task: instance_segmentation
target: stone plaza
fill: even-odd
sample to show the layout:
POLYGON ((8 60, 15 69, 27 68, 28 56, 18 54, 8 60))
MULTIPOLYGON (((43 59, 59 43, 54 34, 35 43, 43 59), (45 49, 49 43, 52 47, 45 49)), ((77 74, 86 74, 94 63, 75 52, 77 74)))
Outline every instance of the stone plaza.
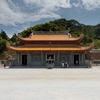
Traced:
POLYGON ((0 100, 99 100, 100 98, 100 67, 98 66, 99 67, 85 68, 55 68, 51 69, 43 68, 0 68, 0 100))

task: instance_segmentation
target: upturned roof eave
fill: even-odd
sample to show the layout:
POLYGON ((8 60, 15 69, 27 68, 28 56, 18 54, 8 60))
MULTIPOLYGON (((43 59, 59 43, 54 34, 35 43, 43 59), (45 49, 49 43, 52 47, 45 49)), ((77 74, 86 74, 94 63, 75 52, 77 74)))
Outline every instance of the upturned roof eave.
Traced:
POLYGON ((7 46, 8 49, 15 51, 87 51, 91 50, 94 46, 93 44, 93 43, 89 45, 91 46, 85 47, 76 47, 76 49, 72 47, 27 47, 21 46, 23 47, 17 47, 7 46))
POLYGON ((24 43, 25 42, 30 42, 43 41, 59 41, 72 42, 76 42, 77 43, 81 41, 84 37, 84 35, 80 35, 80 37, 74 38, 72 37, 65 40, 61 39, 60 41, 60 39, 56 40, 58 39, 52 39, 54 40, 50 39, 43 40, 45 39, 40 40, 42 39, 36 39, 38 40, 35 39, 34 41, 34 38, 31 38, 27 37, 29 38, 24 38, 17 36, 19 40, 20 41, 24 43))

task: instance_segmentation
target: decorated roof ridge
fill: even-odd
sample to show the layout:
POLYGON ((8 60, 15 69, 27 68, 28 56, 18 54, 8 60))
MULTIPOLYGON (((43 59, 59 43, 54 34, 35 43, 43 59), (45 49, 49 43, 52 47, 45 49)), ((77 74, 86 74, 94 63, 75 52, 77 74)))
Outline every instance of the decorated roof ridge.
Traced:
POLYGON ((90 45, 91 48, 94 48, 94 43, 93 41, 90 45))
POLYGON ((9 42, 6 42, 6 48, 11 47, 11 46, 9 42))
MULTIPOLYGON (((47 35, 55 35, 59 34, 62 35, 66 35, 71 34, 67 31, 32 31, 30 35, 28 36, 30 37, 34 35, 32 34, 37 35, 44 35, 42 34, 47 35)), ((17 36, 20 37, 21 37, 20 33, 19 32, 17 36)), ((27 38, 27 37, 26 36, 26 38, 27 38)))
POLYGON ((83 38, 84 38, 84 34, 82 32, 79 37, 75 38, 77 39, 76 44, 80 43, 83 38))
POLYGON ((67 44, 71 42, 71 44, 78 44, 80 42, 82 42, 80 41, 84 38, 84 34, 82 32, 79 37, 69 37, 68 34, 57 34, 59 35, 55 34, 47 34, 41 35, 43 34, 37 34, 31 33, 29 37, 21 37, 19 33, 17 36, 17 37, 19 40, 20 41, 24 44, 34 44, 36 41, 41 42, 39 41, 44 42, 53 42, 51 41, 55 42, 53 41, 57 42, 57 41, 61 42, 62 40, 62 42, 66 41, 66 45, 67 44))
POLYGON ((49 30, 51 31, 32 31, 33 34, 68 34, 70 32, 66 31, 55 31, 49 30))
POLYGON ((6 42, 6 48, 22 48, 26 45, 21 45, 17 47, 15 46, 10 45, 10 43, 8 42, 6 42))
POLYGON ((6 46, 10 45, 10 43, 8 42, 6 42, 6 46))
POLYGON ((33 36, 33 31, 29 36, 29 38, 32 38, 33 36))
POLYGON ((9 42, 6 42, 6 48, 9 49, 11 48, 11 46, 9 42))
POLYGON ((82 33, 77 37, 71 37, 74 38, 82 38, 83 39, 84 38, 84 34, 82 33))
POLYGON ((93 42, 88 46, 84 46, 81 48, 89 48, 86 50, 90 50, 94 48, 94 42, 93 42))
POLYGON ((92 42, 92 44, 91 42, 89 46, 83 46, 83 48, 86 47, 94 48, 94 42, 92 42))
POLYGON ((20 33, 18 33, 17 37, 21 37, 20 33))
POLYGON ((81 32, 80 37, 84 37, 84 34, 82 33, 81 32))
MULTIPOLYGON (((82 37, 84 37, 84 34, 82 32, 79 37, 72 37, 70 33, 66 33, 62 34, 63 33, 58 33, 59 36, 60 35, 66 35, 70 38, 72 38, 76 39, 82 37)), ((26 39, 27 38, 31 38, 35 35, 42 35, 44 34, 34 34, 33 32, 27 37, 23 37, 19 34, 16 36, 19 38, 26 39)), ((45 33, 44 35, 50 35, 48 36, 53 35, 57 35, 57 34, 51 34, 45 33)), ((45 32, 46 32, 46 31, 45 30, 45 32)), ((50 31, 49 30, 49 32, 50 32, 50 31)), ((53 32, 54 32, 54 31, 53 30, 53 32)))

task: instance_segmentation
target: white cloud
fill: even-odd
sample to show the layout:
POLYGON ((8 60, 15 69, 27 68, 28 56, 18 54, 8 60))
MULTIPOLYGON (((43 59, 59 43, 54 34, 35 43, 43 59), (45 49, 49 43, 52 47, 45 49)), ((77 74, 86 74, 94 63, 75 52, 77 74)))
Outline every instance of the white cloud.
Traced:
MULTIPOLYGON (((70 5, 72 5, 76 7, 81 7, 82 9, 82 7, 86 9, 87 10, 94 10, 98 8, 100 8, 100 0, 76 0, 70 5)), ((72 1, 74 0, 70 0, 72 1)))
POLYGON ((83 4, 82 4, 85 8, 85 9, 89 10, 93 10, 97 8, 100 8, 100 0, 82 0, 83 4))
POLYGON ((23 0, 23 4, 24 5, 20 6, 11 0, 7 1, 9 0, 0 0, 0 20, 1 18, 0 24, 2 24, 6 26, 10 25, 15 26, 18 24, 24 24, 22 23, 32 22, 40 20, 44 18, 60 18, 60 15, 57 14, 57 10, 58 11, 60 7, 65 8, 69 8, 71 7, 70 2, 70 0, 50 0, 52 1, 48 0, 23 0), (23 11, 22 9, 23 7, 23 11), (33 13, 32 11, 33 9, 33 13))
POLYGON ((77 0, 77 1, 72 3, 73 6, 78 7, 82 7, 81 0, 77 0))
POLYGON ((17 22, 18 23, 22 23, 23 19, 22 17, 24 17, 24 14, 19 11, 21 10, 17 9, 19 8, 15 6, 17 5, 15 5, 11 2, 12 1, 8 2, 5 0, 1 1, 3 0, 0 0, 0 21, 1 19, 0 24, 7 25, 11 25, 15 26, 17 22))
POLYGON ((49 18, 61 18, 61 16, 59 14, 59 9, 63 8, 68 9, 66 8, 71 8, 73 6, 78 7, 82 7, 82 6, 86 8, 84 9, 90 10, 97 9, 95 8, 100 8, 100 0, 77 0, 75 1, 71 4, 72 3, 70 2, 74 0, 22 0, 20 2, 16 0, 16 2, 13 1, 15 0, 0 0, 0 24, 7 26, 11 25, 12 26, 16 26, 17 24, 21 24, 25 23, 38 21, 42 19, 49 18))
POLYGON ((51 8, 48 7, 54 7, 52 8, 56 7, 60 7, 67 8, 71 7, 70 2, 70 0, 25 0, 23 1, 27 4, 30 4, 35 5, 35 4, 39 6, 39 7, 51 9, 51 8))

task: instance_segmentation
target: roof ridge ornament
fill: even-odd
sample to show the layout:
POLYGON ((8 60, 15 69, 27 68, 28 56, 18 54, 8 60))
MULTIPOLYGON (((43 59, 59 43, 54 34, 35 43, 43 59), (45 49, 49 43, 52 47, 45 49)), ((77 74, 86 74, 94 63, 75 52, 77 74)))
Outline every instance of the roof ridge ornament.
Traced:
POLYGON ((71 31, 69 27, 67 31, 68 31, 68 33, 71 31))
POLYGON ((67 28, 69 29, 65 31, 66 35, 67 33, 70 38, 72 37, 70 33, 70 28, 67 28))
POLYGON ((34 31, 31 27, 31 33, 34 33, 34 31))
POLYGON ((6 42, 6 48, 9 48, 10 47, 10 43, 8 42, 6 42))
POLYGON ((10 46, 10 43, 8 42, 6 42, 6 46, 10 46))
POLYGON ((84 37, 84 34, 82 33, 81 32, 80 37, 84 37))
POLYGON ((32 38, 33 36, 34 31, 31 27, 31 33, 29 37, 32 38))
POLYGON ((31 33, 29 37, 32 38, 33 37, 33 33, 31 33))
POLYGON ((51 26, 49 31, 52 32, 51 28, 51 26))
POLYGON ((72 37, 70 33, 70 28, 68 28, 67 33, 70 38, 72 37))
POLYGON ((94 42, 93 42, 89 45, 92 47, 94 47, 94 42))
POLYGON ((21 37, 20 33, 18 33, 18 37, 21 37))

